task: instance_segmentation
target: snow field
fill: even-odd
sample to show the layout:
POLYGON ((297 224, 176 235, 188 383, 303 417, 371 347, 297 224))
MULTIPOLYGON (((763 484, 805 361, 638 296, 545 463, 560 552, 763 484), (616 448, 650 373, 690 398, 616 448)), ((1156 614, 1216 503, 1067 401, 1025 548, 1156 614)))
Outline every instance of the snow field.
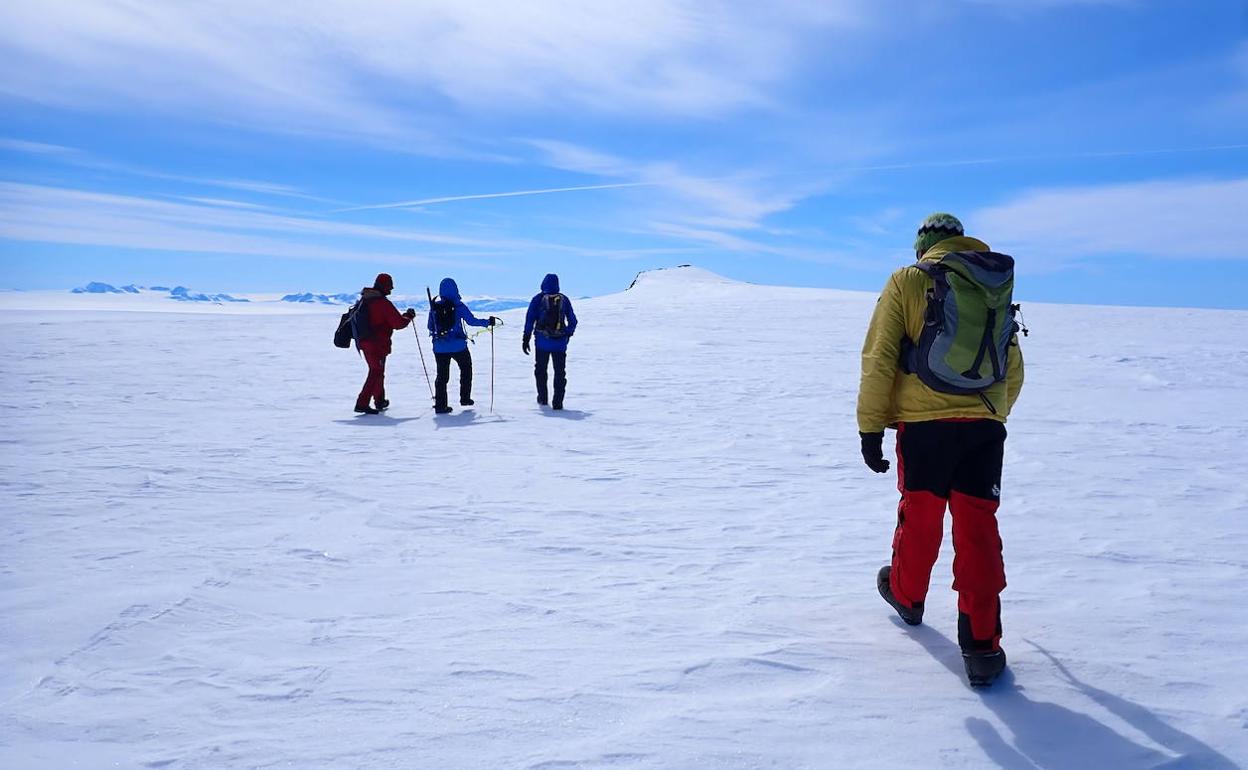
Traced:
POLYGON ((1248 425, 1248 313, 1028 305, 1027 383, 1010 425, 1001 520, 1010 585, 1002 599, 1012 674, 983 695, 965 687, 958 653, 948 537, 934 576, 924 627, 904 628, 874 592, 874 571, 889 558, 896 482, 862 466, 853 415, 861 340, 875 297, 851 292, 747 286, 688 269, 648 273, 626 293, 575 303, 581 324, 570 354, 567 412, 542 412, 532 401, 531 359, 519 353, 522 313, 510 312, 496 338, 496 412, 489 414, 489 335, 477 337, 475 409, 434 417, 411 331, 397 332, 387 380, 393 407, 385 417, 357 417, 349 410, 365 374, 361 360, 329 343, 338 312, 256 315, 4 311, 0 316, 3 433, 0 464, 0 767, 982 767, 1232 767, 1248 763, 1248 630, 1240 597, 1248 570, 1248 482, 1243 474, 1248 425))

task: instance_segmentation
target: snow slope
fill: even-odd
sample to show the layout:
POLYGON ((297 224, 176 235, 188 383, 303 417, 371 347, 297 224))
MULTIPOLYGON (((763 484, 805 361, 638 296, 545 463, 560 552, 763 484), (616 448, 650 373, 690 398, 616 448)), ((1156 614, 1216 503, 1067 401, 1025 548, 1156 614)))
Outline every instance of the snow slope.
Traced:
POLYGON ((532 401, 531 360, 519 354, 519 313, 497 333, 496 406, 489 414, 489 335, 475 347, 477 408, 435 418, 411 333, 398 333, 389 370, 390 415, 357 418, 349 410, 364 373, 356 354, 331 347, 332 316, 0 311, 0 481, 0 768, 862 767, 1225 768, 1248 764, 1248 626, 1242 594, 1248 572, 1248 352, 1248 312, 1026 305, 1028 382, 1011 422, 1001 519, 1010 585, 1002 599, 1012 674, 981 695, 961 675, 946 541, 922 628, 905 628, 875 594, 874 571, 889 558, 895 483, 862 467, 853 416, 859 345, 875 298, 861 293, 749 286, 686 268, 645 274, 629 292, 576 303, 581 325, 570 354, 567 412, 541 412, 532 401))

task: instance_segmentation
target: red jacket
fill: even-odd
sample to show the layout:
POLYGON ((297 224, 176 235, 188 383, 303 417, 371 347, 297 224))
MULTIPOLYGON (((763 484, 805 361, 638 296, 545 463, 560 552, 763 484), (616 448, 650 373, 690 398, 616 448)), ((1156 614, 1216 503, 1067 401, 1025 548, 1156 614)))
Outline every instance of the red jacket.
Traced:
POLYGON ((361 342, 360 347, 376 355, 389 355, 392 350, 392 332, 407 327, 411 319, 400 314, 392 302, 377 290, 372 288, 364 288, 361 297, 366 300, 372 334, 370 338, 361 342))

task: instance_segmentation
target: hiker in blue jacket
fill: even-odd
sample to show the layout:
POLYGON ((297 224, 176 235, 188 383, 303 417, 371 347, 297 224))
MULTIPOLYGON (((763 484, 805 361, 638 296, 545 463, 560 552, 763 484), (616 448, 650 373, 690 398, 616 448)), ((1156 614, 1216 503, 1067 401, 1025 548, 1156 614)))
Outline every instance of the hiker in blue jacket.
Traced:
POLYGON ((537 389, 537 403, 544 406, 548 403, 547 376, 548 362, 553 359, 555 372, 553 400, 550 407, 562 411, 566 386, 566 362, 568 342, 575 332, 577 325, 577 319, 570 300, 560 292, 559 277, 555 274, 548 274, 541 283, 541 291, 531 300, 526 317, 522 346, 523 353, 529 355, 531 336, 536 332, 537 350, 534 369, 537 389))
POLYGON ((439 296, 432 301, 428 317, 428 329, 433 339, 432 344, 435 356, 437 373, 435 381, 435 412, 439 414, 451 413, 452 409, 447 402, 447 387, 450 375, 450 366, 452 359, 457 363, 460 373, 460 405, 471 406, 474 402, 471 397, 472 379, 472 361, 468 346, 468 339, 463 327, 464 322, 471 326, 486 327, 494 326, 497 320, 494 316, 484 319, 477 319, 463 302, 456 283, 452 278, 444 278, 439 285, 439 296))

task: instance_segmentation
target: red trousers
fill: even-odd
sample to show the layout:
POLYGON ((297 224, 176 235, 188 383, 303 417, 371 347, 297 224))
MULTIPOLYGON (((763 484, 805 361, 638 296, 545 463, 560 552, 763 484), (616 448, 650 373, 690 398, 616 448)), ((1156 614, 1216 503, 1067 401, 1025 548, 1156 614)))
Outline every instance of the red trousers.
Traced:
POLYGON ((385 397, 384 388, 385 367, 387 354, 375 347, 365 344, 359 347, 368 366, 368 373, 362 389, 357 399, 356 408, 369 406, 369 400, 373 399, 378 409, 385 397))
POLYGON ((996 516, 998 509, 1006 427, 995 420, 940 420, 899 425, 897 434, 898 485, 901 496, 894 539, 890 584, 894 595, 906 606, 921 605, 927 595, 932 569, 940 553, 946 505, 951 511, 954 546, 953 589, 958 592, 959 642, 963 650, 998 649, 1001 633, 999 596, 1006 585, 1002 549, 996 516))

